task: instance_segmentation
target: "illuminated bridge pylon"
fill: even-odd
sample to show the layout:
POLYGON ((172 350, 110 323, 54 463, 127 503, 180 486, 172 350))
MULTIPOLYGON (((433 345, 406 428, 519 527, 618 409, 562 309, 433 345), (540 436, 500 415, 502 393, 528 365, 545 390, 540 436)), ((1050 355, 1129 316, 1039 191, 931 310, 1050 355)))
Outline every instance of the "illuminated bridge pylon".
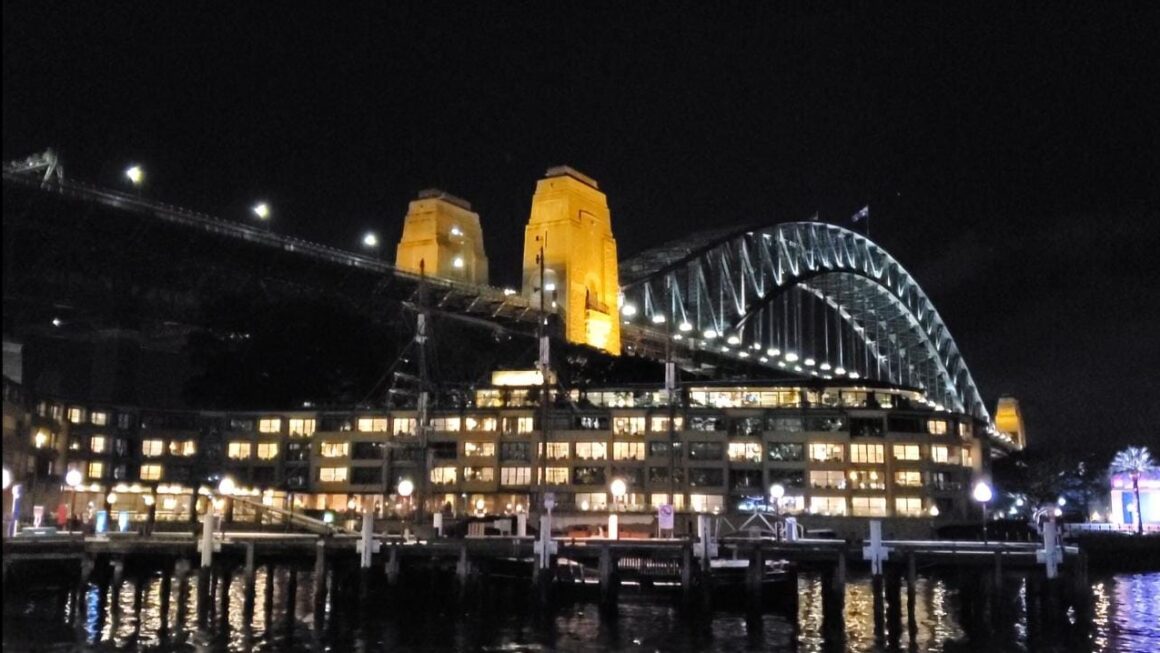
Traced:
POLYGON ((626 327, 667 334, 679 348, 730 357, 808 378, 872 379, 921 389, 933 405, 968 414, 990 423, 989 413, 949 330, 918 283, 889 253, 866 237, 837 226, 818 222, 797 222, 699 233, 644 252, 621 263, 621 315, 626 327))

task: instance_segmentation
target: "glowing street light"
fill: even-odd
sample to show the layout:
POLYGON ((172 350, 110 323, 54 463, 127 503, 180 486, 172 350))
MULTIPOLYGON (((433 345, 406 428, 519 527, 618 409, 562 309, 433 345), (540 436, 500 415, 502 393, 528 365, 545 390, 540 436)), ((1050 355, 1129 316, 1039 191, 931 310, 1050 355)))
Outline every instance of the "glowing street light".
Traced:
POLYGON ((397 489, 397 493, 404 498, 408 498, 412 496, 414 489, 414 485, 412 481, 408 479, 403 479, 398 484, 397 489))
POLYGON ((236 482, 229 476, 224 476, 220 481, 218 487, 218 493, 224 496, 232 495, 236 489, 236 482))
POLYGON ((379 242, 377 236, 374 232, 367 232, 364 236, 362 240, 363 246, 370 248, 378 248, 379 242))
POLYGON ((125 170, 125 176, 129 179, 133 186, 138 188, 142 185, 144 178, 144 172, 141 166, 134 164, 125 170))
POLYGON ((260 220, 265 221, 269 219, 271 212, 269 205, 265 202, 258 202, 251 209, 255 216, 259 218, 260 220))
POLYGON ((982 530, 983 542, 987 544, 987 525, 986 521, 987 509, 987 504, 993 497, 993 492, 991 487, 984 481, 978 481, 975 485, 972 491, 972 495, 973 499, 981 504, 982 520, 982 530))
POLYGON ((779 483, 773 483, 770 488, 770 494, 775 510, 775 515, 780 515, 780 503, 785 494, 785 489, 783 485, 779 483))
POLYGON ((610 485, 610 490, 618 506, 627 493, 627 487, 624 480, 617 478, 612 481, 610 485))

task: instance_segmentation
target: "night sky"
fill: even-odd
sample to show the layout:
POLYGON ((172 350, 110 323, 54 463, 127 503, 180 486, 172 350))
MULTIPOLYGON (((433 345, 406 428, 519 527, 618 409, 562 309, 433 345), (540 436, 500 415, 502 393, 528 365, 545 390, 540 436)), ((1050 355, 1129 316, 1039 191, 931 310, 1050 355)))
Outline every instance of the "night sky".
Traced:
POLYGON ((710 226, 807 219, 814 214, 843 226, 860 206, 871 205, 871 235, 915 275, 947 322, 990 406, 1001 392, 1021 399, 1033 443, 1077 449, 1160 442, 1160 264, 1160 75, 1157 12, 1080 2, 1064 11, 948 11, 937 3, 867 11, 727 13, 693 5, 663 12, 626 2, 613 11, 511 3, 412 9, 289 12, 264 2, 198 5, 10 2, 3 5, 3 156, 8 161, 54 146, 71 178, 117 187, 128 162, 145 166, 147 196, 241 221, 257 198, 271 202, 276 231, 353 249, 366 229, 378 230, 393 249, 408 202, 422 188, 438 186, 470 200, 482 217, 494 284, 517 284, 523 232, 535 183, 549 166, 568 163, 598 180, 609 199, 621 257, 710 226))

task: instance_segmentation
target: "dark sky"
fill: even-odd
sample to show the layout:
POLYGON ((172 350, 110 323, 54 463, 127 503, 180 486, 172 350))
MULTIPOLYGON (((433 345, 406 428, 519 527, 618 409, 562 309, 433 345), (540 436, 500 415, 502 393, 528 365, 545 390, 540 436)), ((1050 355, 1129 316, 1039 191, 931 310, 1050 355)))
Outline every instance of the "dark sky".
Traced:
POLYGON ((350 248, 366 228, 378 229, 393 245, 409 200, 424 187, 438 186, 469 199, 481 215, 495 283, 515 284, 533 185, 547 167, 566 162, 594 177, 607 192, 622 256, 708 226, 821 217, 843 225, 865 203, 872 206, 872 235, 916 276, 945 318, 989 404, 1002 392, 1021 398, 1033 439, 1074 448, 1160 441, 1160 281, 1160 77, 1157 12, 1144 4, 1075 3, 1062 12, 997 5, 999 13, 891 3, 888 11, 783 12, 624 3, 612 10, 525 3, 390 9, 292 12, 268 3, 139 4, 4 2, 3 153, 6 161, 55 146, 71 177, 115 186, 129 161, 146 166, 148 195, 240 221, 257 197, 272 203, 275 230, 350 248))

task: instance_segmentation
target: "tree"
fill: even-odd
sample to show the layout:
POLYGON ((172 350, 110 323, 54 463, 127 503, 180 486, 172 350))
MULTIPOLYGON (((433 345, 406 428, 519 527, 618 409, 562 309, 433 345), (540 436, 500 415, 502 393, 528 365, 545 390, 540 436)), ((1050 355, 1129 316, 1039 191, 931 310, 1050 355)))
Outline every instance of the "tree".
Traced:
POLYGON ((1149 472, 1157 467, 1146 447, 1129 447, 1116 453, 1111 464, 1111 473, 1127 473, 1131 479, 1135 496, 1137 521, 1137 534, 1142 534, 1142 507, 1139 488, 1139 479, 1142 474, 1149 472))

